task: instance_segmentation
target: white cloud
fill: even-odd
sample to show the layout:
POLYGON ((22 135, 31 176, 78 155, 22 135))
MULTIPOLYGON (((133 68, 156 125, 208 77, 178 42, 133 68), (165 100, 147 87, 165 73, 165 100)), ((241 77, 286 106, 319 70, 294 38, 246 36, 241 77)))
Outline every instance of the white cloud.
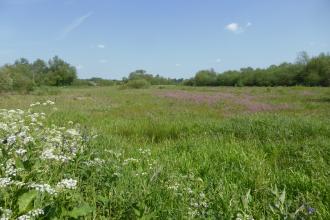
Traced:
POLYGON ((251 22, 247 22, 245 26, 241 26, 240 24, 233 22, 234 23, 227 24, 225 27, 225 29, 234 33, 241 33, 245 31, 246 31, 246 29, 252 26, 252 23, 251 22))
POLYGON ((238 23, 231 23, 227 25, 226 25, 225 29, 230 30, 228 31, 237 32, 240 28, 241 30, 241 28, 238 23))
POLYGON ((86 19, 90 17, 93 13, 94 12, 88 12, 88 13, 84 15, 77 18, 73 21, 66 27, 65 27, 60 36, 59 39, 63 39, 64 38, 71 32, 75 29, 77 28, 84 23, 86 19))
POLYGON ((220 63, 222 60, 219 58, 217 58, 216 61, 216 63, 220 63))
POLYGON ((97 62, 102 63, 108 63, 108 60, 104 59, 101 59, 97 62))
POLYGON ((105 45, 103 44, 98 44, 97 47, 101 49, 104 49, 105 47, 105 45))
POLYGON ((174 65, 177 67, 180 67, 182 65, 178 63, 174 65))

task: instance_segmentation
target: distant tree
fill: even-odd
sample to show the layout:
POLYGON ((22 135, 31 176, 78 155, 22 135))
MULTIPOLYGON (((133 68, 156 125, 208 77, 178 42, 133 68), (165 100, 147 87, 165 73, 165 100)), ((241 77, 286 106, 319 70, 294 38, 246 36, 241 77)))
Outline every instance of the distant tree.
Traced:
POLYGON ((7 68, 6 67, 2 67, 1 69, 0 67, 0 92, 3 91, 9 91, 13 89, 13 79, 11 78, 7 68))
POLYGON ((11 82, 11 88, 18 91, 23 92, 27 92, 33 90, 34 84, 32 78, 33 75, 31 65, 30 65, 28 60, 24 58, 19 58, 21 59, 16 60, 13 65, 5 65, 3 70, 5 75, 7 75, 6 79, 7 82, 11 82), (8 81, 9 77, 11 80, 8 81))
POLYGON ((310 60, 308 53, 306 51, 303 51, 299 52, 296 59, 296 63, 302 65, 307 65, 307 64, 310 60))
POLYGON ((217 76, 214 70, 212 69, 210 70, 202 70, 196 73, 195 78, 195 82, 196 86, 216 86, 217 84, 217 76))
POLYGON ((38 85, 39 85, 43 84, 49 70, 48 71, 48 67, 46 63, 46 62, 40 59, 36 59, 32 64, 33 82, 38 85))
POLYGON ((49 64, 49 70, 47 74, 47 78, 46 80, 49 85, 57 86, 70 85, 72 84, 75 79, 77 79, 77 75, 75 67, 72 66, 61 59, 57 56, 53 57, 50 61, 49 59, 48 66, 49 64))
POLYGON ((306 71, 305 84, 311 85, 313 86, 317 85, 326 86, 330 86, 330 55, 321 54, 317 57, 315 57, 311 59, 308 63, 306 67, 306 71))

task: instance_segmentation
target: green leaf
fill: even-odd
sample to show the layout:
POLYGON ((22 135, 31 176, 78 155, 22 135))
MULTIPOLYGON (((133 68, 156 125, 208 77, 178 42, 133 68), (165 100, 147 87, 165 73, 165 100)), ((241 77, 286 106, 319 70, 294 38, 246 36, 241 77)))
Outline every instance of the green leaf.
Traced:
POLYGON ((68 215, 69 216, 76 219, 79 217, 85 216, 93 212, 95 210, 87 204, 83 204, 82 206, 78 207, 76 207, 72 210, 67 213, 68 215))
POLYGON ((279 199, 282 205, 283 203, 284 205, 286 194, 286 190, 284 189, 281 194, 279 198, 279 199))
POLYGON ((250 195, 251 190, 249 189, 245 196, 242 197, 241 200, 242 198, 242 203, 245 210, 248 210, 249 208, 249 203, 250 203, 252 199, 251 194, 250 195))
POLYGON ((23 212, 27 211, 27 210, 37 195, 37 191, 33 190, 34 191, 30 191, 23 194, 18 198, 19 213, 23 213, 23 212))

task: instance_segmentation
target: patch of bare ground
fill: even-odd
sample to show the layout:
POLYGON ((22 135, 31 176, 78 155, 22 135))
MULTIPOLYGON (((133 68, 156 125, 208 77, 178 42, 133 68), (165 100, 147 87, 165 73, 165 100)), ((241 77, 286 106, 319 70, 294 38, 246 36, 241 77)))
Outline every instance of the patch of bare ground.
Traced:
POLYGON ((289 104, 279 104, 275 105, 275 104, 264 103, 256 100, 257 96, 248 95, 244 94, 239 95, 235 95, 231 93, 217 92, 213 94, 200 92, 175 91, 169 91, 157 94, 162 97, 170 98, 178 100, 192 102, 198 104, 204 104, 213 105, 220 101, 224 101, 233 103, 237 105, 243 106, 249 112, 275 111, 289 108, 289 104))

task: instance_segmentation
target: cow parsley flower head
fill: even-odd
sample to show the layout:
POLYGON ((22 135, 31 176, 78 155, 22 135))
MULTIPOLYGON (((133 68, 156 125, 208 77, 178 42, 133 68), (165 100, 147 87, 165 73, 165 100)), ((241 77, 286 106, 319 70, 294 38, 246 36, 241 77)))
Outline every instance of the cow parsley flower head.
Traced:
POLYGON ((15 151, 17 155, 22 156, 28 151, 25 149, 21 148, 19 149, 18 149, 15 151))
POLYGON ((7 140, 7 144, 10 145, 14 144, 16 141, 16 136, 14 135, 12 135, 8 137, 7 140))
POLYGON ((0 188, 3 188, 12 184, 13 182, 10 177, 3 177, 5 178, 0 178, 0 188))
POLYGON ((77 180, 71 179, 71 178, 69 179, 64 179, 57 184, 57 187, 61 189, 75 189, 77 186, 77 180))
POLYGON ((44 211, 41 209, 34 209, 36 210, 32 210, 27 213, 24 215, 18 217, 17 220, 27 220, 34 219, 44 214, 44 211))
POLYGON ((33 183, 29 185, 29 187, 34 189, 40 192, 46 192, 52 195, 56 195, 57 194, 56 190, 52 188, 49 184, 41 184, 33 183))
POLYGON ((3 214, 0 216, 0 220, 9 220, 11 218, 12 214, 12 210, 8 209, 7 209, 0 207, 0 212, 3 214))

